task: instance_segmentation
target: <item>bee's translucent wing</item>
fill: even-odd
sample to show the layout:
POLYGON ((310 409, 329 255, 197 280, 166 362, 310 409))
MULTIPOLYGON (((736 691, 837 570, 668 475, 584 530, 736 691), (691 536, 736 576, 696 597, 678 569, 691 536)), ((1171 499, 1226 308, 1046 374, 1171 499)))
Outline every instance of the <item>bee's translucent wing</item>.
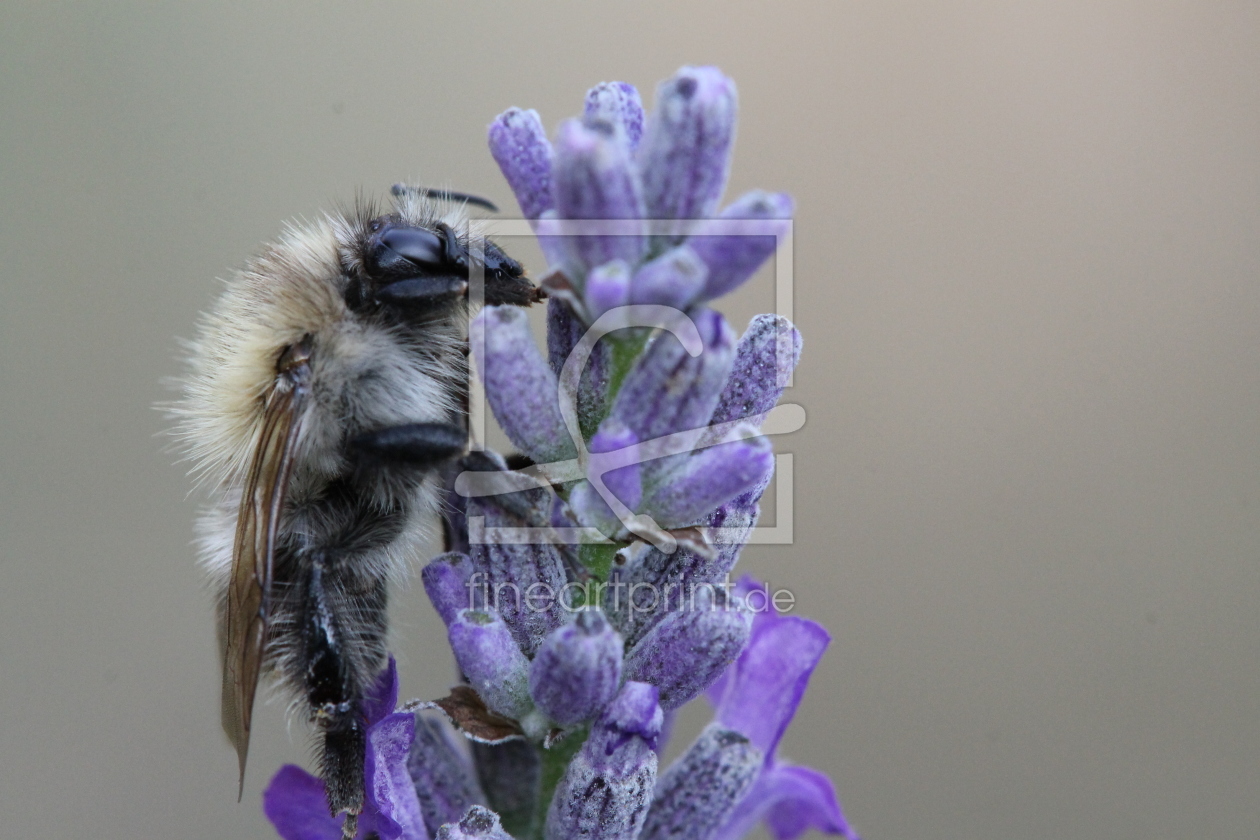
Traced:
POLYGON ((309 351, 304 342, 287 349, 278 364, 279 374, 265 404, 262 430, 248 472, 239 507, 231 574, 226 598, 225 643, 222 696, 222 717, 224 729, 238 751, 241 793, 251 728, 252 709, 263 658, 277 530, 301 425, 302 409, 309 391, 309 351))

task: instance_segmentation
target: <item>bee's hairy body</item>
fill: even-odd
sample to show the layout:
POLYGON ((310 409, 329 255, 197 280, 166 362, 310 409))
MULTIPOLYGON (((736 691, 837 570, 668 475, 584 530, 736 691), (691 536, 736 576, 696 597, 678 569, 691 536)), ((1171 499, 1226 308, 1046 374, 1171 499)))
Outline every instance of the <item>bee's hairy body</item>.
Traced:
MULTIPOLYGON (((469 254, 461 207, 439 216, 440 205, 416 191, 397 191, 393 212, 381 215, 367 205, 288 230, 229 283, 192 346, 191 368, 177 412, 180 434, 202 480, 213 486, 216 501, 199 522, 200 552, 219 593, 219 634, 225 650, 224 725, 238 748, 243 773, 257 672, 269 672, 305 706, 322 735, 321 766, 332 812, 349 814, 347 830, 363 804, 363 699, 385 662, 387 590, 416 560, 440 505, 438 468, 464 450, 467 375, 464 332, 469 254)), ((516 264, 489 244, 481 258, 487 302, 528 304, 536 295, 516 264)))

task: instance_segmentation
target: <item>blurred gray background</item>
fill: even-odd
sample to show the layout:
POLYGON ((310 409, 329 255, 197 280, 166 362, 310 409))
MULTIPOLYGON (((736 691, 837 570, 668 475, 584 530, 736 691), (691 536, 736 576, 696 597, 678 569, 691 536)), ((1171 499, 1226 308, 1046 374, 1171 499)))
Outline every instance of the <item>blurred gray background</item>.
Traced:
MULTIPOLYGON (((716 63, 740 84, 741 122, 729 194, 760 186, 796 195, 795 308, 807 349, 789 399, 807 408, 807 428, 776 443, 796 456, 794 545, 750 548, 741 567, 797 592, 800 612, 826 623, 835 638, 783 748, 788 757, 831 773, 850 818, 867 839, 1255 837, 1260 825, 1260 88, 1260 7, 1252 2, 990 2, 640 5, 7 3, 0 13, 0 241, 4 287, 0 417, 0 837, 271 837, 257 795, 278 764, 308 758, 307 735, 275 703, 260 712, 244 803, 235 803, 235 759, 220 731, 211 609, 189 542, 198 498, 164 446, 161 381, 179 372, 178 345, 227 275, 288 220, 406 178, 482 193, 517 210, 483 143, 486 123, 511 104, 537 108, 550 128, 578 111, 587 86, 627 79, 646 93, 682 64, 716 63)), ((418 586, 396 598, 404 695, 436 696, 453 676, 439 625, 418 586)), ((767 275, 723 303, 737 327, 774 303, 767 275)), ((684 720, 685 737, 708 713, 698 708, 684 720)))

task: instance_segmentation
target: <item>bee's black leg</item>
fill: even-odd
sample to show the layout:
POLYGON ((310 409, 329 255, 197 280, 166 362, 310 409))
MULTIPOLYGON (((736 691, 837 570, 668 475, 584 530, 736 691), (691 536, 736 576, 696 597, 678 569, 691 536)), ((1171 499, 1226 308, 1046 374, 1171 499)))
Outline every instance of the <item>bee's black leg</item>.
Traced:
POLYGON ((357 471, 367 471, 384 468, 406 467, 411 468, 426 468, 440 465, 462 454, 467 446, 467 431, 457 425, 438 423, 417 423, 391 427, 362 434, 348 441, 346 450, 357 471))
POLYGON ((331 815, 347 814, 347 828, 364 806, 365 775, 365 722, 362 701, 375 670, 345 644, 353 637, 360 646, 367 637, 385 638, 385 582, 367 579, 353 572, 353 563, 340 562, 333 551, 312 551, 304 569, 299 623, 300 657, 308 702, 314 721, 323 734, 321 772, 326 788, 331 815))

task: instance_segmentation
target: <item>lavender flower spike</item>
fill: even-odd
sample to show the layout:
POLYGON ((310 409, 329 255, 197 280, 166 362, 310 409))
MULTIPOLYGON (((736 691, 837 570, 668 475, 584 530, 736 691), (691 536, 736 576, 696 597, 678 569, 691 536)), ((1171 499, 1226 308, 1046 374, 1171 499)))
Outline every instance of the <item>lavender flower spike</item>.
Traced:
POLYGON ((657 89, 656 104, 637 154, 637 161, 643 173, 645 202, 651 219, 693 220, 709 216, 716 207, 726 184, 734 138, 737 104, 735 85, 714 67, 684 67, 672 78, 662 83, 657 89))
POLYGON ((538 707, 559 725, 568 726, 593 719, 615 696, 621 677, 623 652, 621 639, 598 609, 587 608, 579 611, 573 622, 557 629, 544 640, 530 666, 529 682, 531 694, 538 707))
POLYGON ((560 414, 556 376, 538 351, 530 333, 527 317, 519 307, 494 306, 483 309, 470 326, 470 346, 489 401, 497 419, 512 442, 537 462, 543 463, 575 457, 576 451, 560 414))
POLYGON ((659 778, 651 810, 639 840, 707 840, 714 835, 732 808, 747 792, 759 775, 764 756, 744 735, 715 723, 708 725, 695 743, 659 778))
POLYGON ((636 88, 624 82, 603 82, 587 92, 584 111, 585 122, 602 121, 621 126, 629 146, 633 150, 638 144, 643 133, 644 121, 644 113, 640 96, 636 88))
POLYGON ((508 628, 493 610, 461 610, 448 629, 451 646, 460 668, 491 711, 520 721, 533 709, 529 695, 529 664, 514 640, 508 628))
POLYGON ((498 116, 490 126, 488 132, 490 150, 513 191, 525 217, 533 221, 553 206, 552 187, 552 150, 537 111, 511 108, 498 116))
POLYGON ((561 126, 557 141, 554 186, 558 218, 578 221, 622 220, 626 230, 617 232, 567 236, 570 252, 582 272, 620 258, 632 266, 638 262, 645 250, 645 215, 638 173, 632 164, 626 139, 615 126, 605 123, 585 124, 571 119, 561 126))
POLYGON ((748 280, 769 257, 775 253, 779 238, 789 232, 793 206, 792 199, 785 194, 754 191, 745 195, 724 210, 717 219, 700 222, 692 230, 687 242, 708 267, 708 276, 700 300, 710 300, 729 293, 748 280))
POLYGON ((650 807, 657 768, 657 756, 653 749, 663 723, 663 714, 657 702, 657 691, 653 686, 629 681, 593 727, 588 739, 571 762, 556 790, 547 815, 544 834, 545 840, 636 840, 650 807))
POLYGON ((510 836, 502 827, 499 816, 492 811, 474 804, 459 821, 443 825, 436 835, 437 840, 511 840, 510 836))

